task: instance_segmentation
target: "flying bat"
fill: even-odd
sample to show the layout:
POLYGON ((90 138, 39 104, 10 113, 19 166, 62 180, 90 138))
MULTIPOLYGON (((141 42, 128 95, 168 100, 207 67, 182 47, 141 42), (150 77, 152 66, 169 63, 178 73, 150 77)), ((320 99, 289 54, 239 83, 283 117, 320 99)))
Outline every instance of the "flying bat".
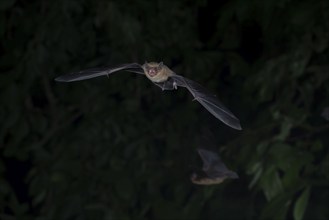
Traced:
POLYGON ((136 63, 124 64, 114 67, 105 67, 88 69, 73 73, 64 75, 57 78, 54 80, 61 82, 68 82, 84 80, 94 78, 100 76, 108 75, 122 70, 135 73, 144 75, 152 82, 163 90, 171 90, 176 89, 179 87, 184 87, 192 94, 194 98, 213 115, 227 125, 235 129, 242 130, 239 119, 218 100, 215 95, 212 94, 206 89, 199 84, 193 81, 182 76, 178 75, 161 62, 160 63, 152 62, 146 63, 143 65, 136 63))
POLYGON ((203 169, 202 167, 203 172, 202 175, 198 175, 197 173, 193 173, 191 177, 191 181, 195 184, 202 185, 210 185, 222 183, 224 180, 228 178, 235 179, 239 178, 237 174, 227 168, 220 158, 215 152, 204 149, 199 149, 197 150, 203 162, 203 169))

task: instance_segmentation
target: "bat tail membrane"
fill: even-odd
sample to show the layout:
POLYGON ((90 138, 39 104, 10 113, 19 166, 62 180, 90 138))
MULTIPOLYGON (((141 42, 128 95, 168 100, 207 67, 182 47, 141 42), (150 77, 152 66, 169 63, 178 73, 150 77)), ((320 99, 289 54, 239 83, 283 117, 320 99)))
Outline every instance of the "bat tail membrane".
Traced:
POLYGON ((193 81, 178 75, 173 75, 175 76, 172 76, 175 80, 178 86, 179 86, 187 88, 197 101, 219 120, 220 120, 227 125, 233 128, 238 130, 242 130, 239 119, 228 109, 218 100, 216 96, 212 94, 206 89, 199 84, 193 81))
POLYGON ((62 82, 68 82, 85 80, 105 75, 108 75, 114 72, 120 71, 121 70, 125 70, 131 72, 142 74, 144 74, 142 67, 138 64, 136 63, 132 63, 130 64, 125 64, 115 67, 109 67, 93 68, 72 73, 60 76, 56 78, 55 77, 55 81, 62 82))

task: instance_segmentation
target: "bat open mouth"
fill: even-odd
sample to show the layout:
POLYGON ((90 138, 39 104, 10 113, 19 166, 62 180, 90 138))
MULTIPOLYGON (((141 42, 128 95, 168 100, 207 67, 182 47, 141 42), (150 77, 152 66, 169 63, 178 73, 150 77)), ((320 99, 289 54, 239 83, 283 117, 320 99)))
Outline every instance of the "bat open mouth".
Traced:
POLYGON ((156 68, 150 68, 148 71, 148 75, 152 77, 156 76, 158 72, 156 68))

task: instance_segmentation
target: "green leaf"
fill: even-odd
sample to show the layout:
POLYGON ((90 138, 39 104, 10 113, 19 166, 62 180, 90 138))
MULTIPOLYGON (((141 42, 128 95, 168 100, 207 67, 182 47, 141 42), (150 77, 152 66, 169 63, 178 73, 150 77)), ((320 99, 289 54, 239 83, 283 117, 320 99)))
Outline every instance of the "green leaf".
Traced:
POLYGON ((293 125, 289 120, 285 120, 281 125, 281 130, 279 134, 277 135, 276 139, 282 141, 284 140, 289 136, 291 128, 293 127, 293 125))
POLYGON ((261 163, 259 162, 256 163, 252 166, 248 172, 248 174, 254 174, 254 176, 248 187, 249 189, 253 188, 256 183, 257 183, 263 172, 263 168, 261 163))
POLYGON ((272 166, 268 168, 261 178, 260 183, 261 185, 265 195, 268 201, 270 201, 277 196, 283 192, 283 187, 281 179, 275 166, 272 166))
POLYGON ((302 220, 308 203, 310 194, 310 187, 307 187, 300 196, 297 200, 294 207, 293 214, 295 220, 302 220))

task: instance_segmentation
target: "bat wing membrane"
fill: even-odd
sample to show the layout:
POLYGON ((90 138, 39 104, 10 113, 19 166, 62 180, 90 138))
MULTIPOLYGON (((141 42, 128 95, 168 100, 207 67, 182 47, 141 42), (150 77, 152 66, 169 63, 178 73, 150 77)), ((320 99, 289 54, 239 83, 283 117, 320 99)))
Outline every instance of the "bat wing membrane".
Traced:
POLYGON ((238 175, 234 172, 228 169, 225 164, 221 161, 220 157, 215 153, 211 151, 204 149, 199 148, 201 149, 198 149, 198 152, 203 162, 203 166, 202 170, 211 178, 225 177, 226 178, 238 178, 238 175))
POLYGON ((64 82, 68 82, 84 80, 93 78, 105 75, 108 75, 115 72, 123 70, 140 74, 144 74, 144 72, 140 64, 134 63, 130 63, 132 64, 124 64, 114 67, 107 67, 93 68, 80 71, 79 72, 75 72, 57 77, 54 81, 64 82))
POLYGON ((213 178, 217 177, 221 177, 225 175, 225 173, 229 171, 227 167, 225 165, 221 160, 219 156, 215 153, 214 152, 203 149, 198 149, 198 152, 203 162, 203 166, 202 170, 210 177, 214 177, 213 178))
POLYGON ((212 94, 206 89, 199 84, 193 81, 181 76, 175 74, 170 77, 174 79, 174 80, 177 86, 183 87, 187 88, 194 98, 196 100, 212 114, 218 119, 225 123, 227 125, 235 129, 240 130, 242 129, 240 123, 239 119, 236 118, 230 110, 229 110, 218 100, 216 96, 212 94))

